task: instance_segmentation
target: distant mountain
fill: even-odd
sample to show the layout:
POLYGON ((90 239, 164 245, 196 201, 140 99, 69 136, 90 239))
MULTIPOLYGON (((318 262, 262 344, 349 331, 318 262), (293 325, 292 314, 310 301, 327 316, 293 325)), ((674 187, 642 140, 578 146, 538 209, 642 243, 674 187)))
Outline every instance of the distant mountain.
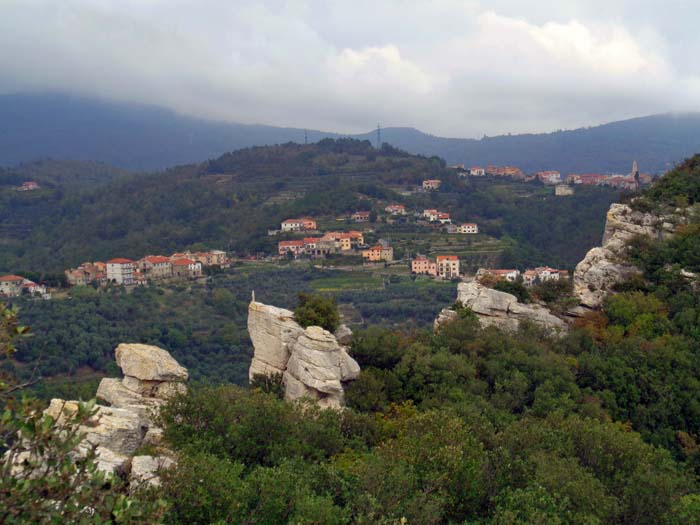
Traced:
MULTIPOLYGON (((0 165, 11 165, 48 157, 67 159, 100 161, 131 170, 155 170, 170 166, 198 162, 244 147, 304 141, 304 129, 217 122, 189 117, 158 107, 81 98, 62 95, 21 95, 0 95, 0 165)), ((411 128, 386 128, 382 130, 382 140, 411 153, 442 157, 450 164, 463 163, 470 165, 505 164, 517 166, 525 170, 556 169, 562 172, 628 172, 633 160, 637 160, 642 171, 661 172, 700 149, 700 114, 666 115, 636 118, 589 128, 540 134, 509 135, 476 139, 443 138, 423 133, 411 128)), ((308 130, 308 141, 314 142, 322 138, 342 136, 335 133, 308 130)), ((375 141, 374 131, 352 137, 375 141)))

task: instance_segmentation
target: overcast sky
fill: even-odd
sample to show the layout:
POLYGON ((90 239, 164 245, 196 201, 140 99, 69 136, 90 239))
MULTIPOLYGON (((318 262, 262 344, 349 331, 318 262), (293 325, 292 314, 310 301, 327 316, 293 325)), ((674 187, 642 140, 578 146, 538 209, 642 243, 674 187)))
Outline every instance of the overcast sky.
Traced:
POLYGON ((659 112, 700 110, 700 2, 693 0, 475 0, 342 0, 0 0, 0 93, 58 91, 165 106, 187 114, 231 121, 312 128, 340 132, 368 131, 379 122, 384 126, 410 126, 438 135, 465 137, 573 128, 659 112))

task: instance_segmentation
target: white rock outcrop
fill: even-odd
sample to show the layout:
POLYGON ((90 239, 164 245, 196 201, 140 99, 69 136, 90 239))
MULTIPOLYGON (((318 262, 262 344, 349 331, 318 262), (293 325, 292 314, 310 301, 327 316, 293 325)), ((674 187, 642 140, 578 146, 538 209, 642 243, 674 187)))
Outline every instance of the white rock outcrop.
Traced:
MULTIPOLYGON (((506 331, 516 331, 519 327, 521 321, 528 321, 536 324, 554 333, 562 333, 568 331, 568 326, 564 321, 550 313, 548 309, 540 305, 520 303, 514 295, 489 288, 476 281, 459 283, 457 300, 470 309, 476 314, 482 327, 495 326, 506 331)), ((456 314, 448 314, 444 309, 436 320, 436 327, 455 318, 456 314)))
MULTIPOLYGON (((360 367, 334 335, 318 326, 302 327, 293 319, 293 312, 288 310, 254 301, 249 304, 248 329, 254 348, 254 354, 249 371, 250 381, 258 374, 265 375, 281 374, 285 392, 285 399, 291 401, 307 397, 323 407, 338 408, 344 404, 343 383, 355 379, 359 375, 360 367)), ((338 332, 344 342, 349 343, 353 337, 348 327, 340 327, 338 332)))
POLYGON ((628 262, 625 255, 626 243, 634 237, 639 235, 657 239, 666 239, 674 234, 679 217, 674 215, 662 216, 635 211, 625 204, 613 203, 607 214, 602 246, 591 249, 576 267, 573 278, 574 294, 579 300, 580 304, 588 308, 599 308, 607 294, 611 292, 616 284, 621 283, 640 271, 628 262))
MULTIPOLYGON (((103 378, 95 395, 100 400, 108 402, 110 406, 96 405, 94 415, 79 430, 86 435, 77 453, 84 453, 90 445, 96 447, 98 468, 108 473, 115 472, 130 473, 130 486, 135 487, 145 482, 157 485, 157 470, 162 467, 169 467, 175 464, 174 459, 168 457, 171 453, 159 446, 163 431, 154 424, 154 415, 166 399, 185 388, 184 383, 188 376, 187 370, 178 364, 167 351, 154 346, 138 344, 120 344, 115 351, 117 363, 125 374, 124 378, 103 378), (152 445, 159 448, 159 456, 133 456, 142 445, 152 445)), ((78 402, 53 399, 45 412, 59 421, 78 411, 78 402)))

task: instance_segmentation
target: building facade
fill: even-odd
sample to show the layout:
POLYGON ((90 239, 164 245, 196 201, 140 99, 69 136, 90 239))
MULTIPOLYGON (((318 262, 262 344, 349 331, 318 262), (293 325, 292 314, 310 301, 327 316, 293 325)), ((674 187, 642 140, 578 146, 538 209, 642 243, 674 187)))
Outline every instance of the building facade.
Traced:
POLYGON ((134 276, 135 264, 132 260, 124 258, 115 258, 106 262, 106 275, 108 282, 111 282, 122 285, 130 285, 135 284, 133 280, 134 276))

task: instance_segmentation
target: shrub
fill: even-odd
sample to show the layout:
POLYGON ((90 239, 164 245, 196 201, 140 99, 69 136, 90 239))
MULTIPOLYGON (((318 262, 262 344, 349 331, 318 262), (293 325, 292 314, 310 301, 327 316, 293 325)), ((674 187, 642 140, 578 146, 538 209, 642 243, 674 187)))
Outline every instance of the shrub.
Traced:
POLYGON ((335 300, 324 296, 306 293, 299 293, 299 304, 294 311, 294 318, 302 327, 315 326, 319 326, 331 332, 336 330, 340 322, 340 318, 335 300))

